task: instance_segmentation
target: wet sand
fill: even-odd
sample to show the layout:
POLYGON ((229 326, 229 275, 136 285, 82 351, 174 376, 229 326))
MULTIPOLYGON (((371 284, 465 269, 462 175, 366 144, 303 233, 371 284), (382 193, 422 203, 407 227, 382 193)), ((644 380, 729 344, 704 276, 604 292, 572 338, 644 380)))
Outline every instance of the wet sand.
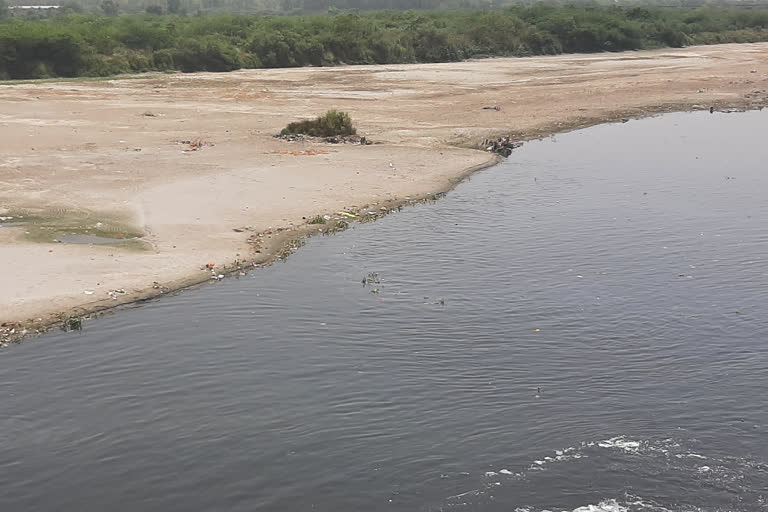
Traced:
POLYGON ((282 251, 284 243, 328 226, 306 224, 310 217, 346 210, 378 209, 448 190, 470 171, 494 163, 494 156, 478 150, 484 138, 502 135, 530 139, 606 121, 645 116, 657 112, 706 108, 754 108, 768 104, 768 43, 622 53, 483 60, 460 63, 239 71, 225 74, 145 75, 114 80, 24 83, 0 86, 4 106, 0 119, 0 217, 8 217, 0 228, 0 258, 8 273, 0 290, 0 337, 37 329, 68 318, 212 279, 206 263, 215 263, 215 273, 264 262, 282 251), (367 146, 281 141, 272 137, 290 121, 314 116, 332 108, 349 111, 359 131, 376 144, 367 146), (66 233, 116 237, 116 244, 75 244, 54 242, 66 233))

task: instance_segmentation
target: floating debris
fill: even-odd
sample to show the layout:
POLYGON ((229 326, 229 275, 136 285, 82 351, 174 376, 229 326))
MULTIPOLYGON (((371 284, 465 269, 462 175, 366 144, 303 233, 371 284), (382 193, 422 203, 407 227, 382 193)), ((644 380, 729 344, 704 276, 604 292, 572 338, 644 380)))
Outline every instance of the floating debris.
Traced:
POLYGON ((81 331, 82 329, 83 319, 80 317, 68 317, 62 325, 62 330, 67 331, 81 331))
POLYGON ((381 284, 381 279, 378 273, 376 272, 369 272, 366 277, 363 278, 362 282, 363 286, 377 284, 381 284))

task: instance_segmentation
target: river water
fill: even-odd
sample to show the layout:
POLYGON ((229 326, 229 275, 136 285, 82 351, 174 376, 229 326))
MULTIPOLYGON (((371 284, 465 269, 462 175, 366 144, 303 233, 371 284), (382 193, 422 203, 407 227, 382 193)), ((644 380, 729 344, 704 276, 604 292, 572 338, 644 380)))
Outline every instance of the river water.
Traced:
POLYGON ((436 203, 419 205, 331 237, 316 237, 283 264, 130 308, 85 324, 81 333, 54 333, 5 349, 0 358, 0 511, 439 511, 602 511, 768 511, 768 144, 768 111, 733 114, 678 114, 597 127, 527 144, 502 165, 479 173, 436 203))

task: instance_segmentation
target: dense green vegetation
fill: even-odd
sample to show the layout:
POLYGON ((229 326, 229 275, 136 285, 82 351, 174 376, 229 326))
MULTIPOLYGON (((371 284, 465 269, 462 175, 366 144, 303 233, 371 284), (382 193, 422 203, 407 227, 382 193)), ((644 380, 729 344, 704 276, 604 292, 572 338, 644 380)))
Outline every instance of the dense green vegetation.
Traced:
MULTIPOLYGON (((366 11, 399 10, 427 10, 431 9, 454 10, 469 10, 498 9, 513 6, 531 5, 537 1, 545 1, 550 3, 612 6, 618 2, 625 7, 647 6, 664 7, 742 6, 768 6, 768 0, 0 0, 0 4, 6 2, 11 5, 57 5, 68 12, 86 12, 112 15, 116 13, 125 14, 149 13, 154 14, 188 14, 192 15, 224 12, 242 14, 297 14, 334 13, 351 10, 366 11)), ((45 15, 45 12, 36 12, 27 10, 20 13, 26 16, 45 15)))
POLYGON ((306 120, 289 123, 281 132, 280 135, 294 135, 301 134, 316 137, 348 136, 356 133, 350 116, 345 112, 331 110, 313 120, 306 120))
POLYGON ((709 8, 693 9, 678 8, 560 7, 539 4, 529 7, 515 7, 494 11, 392 11, 302 16, 237 16, 225 14, 208 16, 150 15, 101 16, 92 14, 62 13, 41 20, 13 16, 0 23, 0 79, 90 76, 106 76, 120 73, 156 70, 223 71, 245 68, 453 61, 473 57, 513 55, 518 56, 572 52, 618 51, 668 46, 768 40, 768 9, 709 8))

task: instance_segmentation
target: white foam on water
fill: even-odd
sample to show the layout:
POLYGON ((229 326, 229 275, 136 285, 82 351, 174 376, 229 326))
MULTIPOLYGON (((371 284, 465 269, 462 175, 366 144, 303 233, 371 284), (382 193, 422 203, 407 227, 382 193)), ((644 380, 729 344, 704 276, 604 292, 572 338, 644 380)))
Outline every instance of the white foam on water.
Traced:
POLYGON ((628 494, 627 493, 625 505, 632 511, 645 510, 649 510, 653 512, 671 512, 670 509, 666 508, 651 500, 628 494))
POLYGON ((676 454, 675 457, 679 459, 686 458, 692 458, 703 459, 703 460, 707 459, 707 457, 694 453, 685 453, 683 454, 676 454))
POLYGON ((598 442, 597 446, 604 448, 614 448, 623 450, 628 452, 637 453, 640 448, 640 443, 641 442, 629 439, 623 436, 619 436, 598 442))
MULTIPOLYGON (((623 434, 608 439, 587 441, 565 448, 554 450, 531 461, 528 467, 517 473, 504 468, 484 472, 486 479, 480 488, 451 498, 470 496, 478 497, 485 495, 502 486, 510 484, 514 481, 523 482, 534 479, 536 474, 550 470, 552 465, 559 463, 573 463, 581 459, 591 459, 598 463, 608 454, 624 459, 621 464, 661 465, 670 471, 679 471, 691 478, 690 485, 731 485, 750 494, 754 493, 753 485, 744 488, 743 475, 768 475, 768 463, 733 457, 705 456, 694 450, 690 442, 674 438, 656 439, 636 439, 623 434)), ((583 505, 572 510, 547 509, 529 505, 519 506, 514 512, 672 512, 687 512, 707 510, 691 504, 669 508, 651 499, 626 494, 623 499, 605 499, 596 504, 583 505)), ((740 512, 751 508, 738 508, 740 512)))
POLYGON ((545 456, 541 459, 537 459, 532 462, 527 469, 530 471, 537 471, 544 470, 545 465, 560 462, 565 462, 588 457, 580 451, 580 449, 589 445, 588 443, 581 443, 580 447, 573 446, 561 449, 554 450, 554 455, 545 456))
POLYGON ((597 505, 587 505, 576 508, 571 512, 627 512, 629 508, 619 503, 614 499, 599 502, 597 505))
MULTIPOLYGON (((651 500, 628 494, 624 500, 610 499, 605 499, 596 504, 591 504, 580 506, 570 511, 559 509, 555 509, 559 512, 664 512, 671 512, 671 510, 662 506, 651 500)), ((553 509, 545 508, 540 509, 532 506, 520 506, 514 509, 514 512, 555 512, 553 509)))

